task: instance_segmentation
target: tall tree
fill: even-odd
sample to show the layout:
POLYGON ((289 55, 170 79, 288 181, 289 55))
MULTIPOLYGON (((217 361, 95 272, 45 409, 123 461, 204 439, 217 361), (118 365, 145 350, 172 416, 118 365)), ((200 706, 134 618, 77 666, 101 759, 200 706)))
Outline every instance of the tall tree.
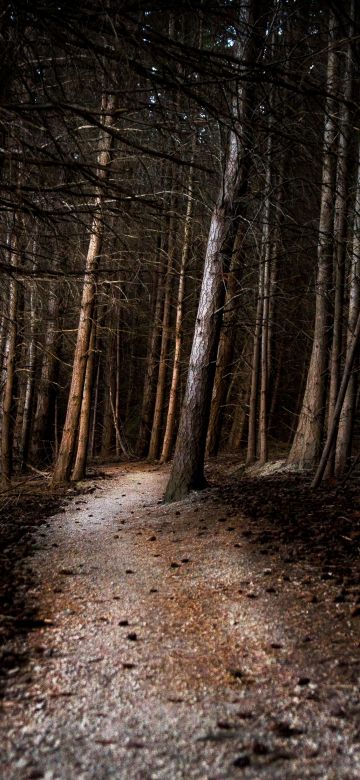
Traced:
POLYGON ((175 427, 175 421, 179 383, 180 379, 181 359, 183 316, 183 311, 185 291, 185 276, 188 262, 190 247, 190 236, 193 202, 194 152, 193 153, 189 172, 187 192, 187 201, 182 249, 179 273, 179 277, 177 298, 175 330, 175 346, 168 408, 164 435, 161 456, 161 461, 165 462, 169 460, 171 452, 175 427))
POLYGON ((53 474, 52 481, 54 485, 66 482, 70 477, 75 447, 85 379, 86 367, 89 351, 95 295, 96 273, 104 228, 103 217, 103 203, 104 191, 102 186, 108 177, 112 142, 112 135, 108 130, 113 126, 116 101, 114 95, 105 93, 102 99, 101 113, 102 127, 99 137, 98 160, 98 168, 97 175, 99 183, 95 201, 95 208, 91 228, 89 245, 87 254, 79 322, 66 417, 59 451, 53 474))
MULTIPOLYGON (((346 259, 347 237, 348 195, 348 174, 349 150, 351 131, 349 106, 352 94, 353 68, 352 47, 353 22, 351 23, 345 56, 345 62, 343 78, 343 100, 340 106, 338 147, 337 152, 336 189, 334 212, 334 250, 333 255, 334 297, 334 305, 333 328, 330 361, 330 378, 328 412, 328 432, 332 426, 332 420, 338 396, 340 381, 344 315, 344 290, 346 259)), ((335 465, 335 449, 334 447, 326 465, 326 475, 329 479, 334 475, 335 465)))
MULTIPOLYGON (((352 252, 349 279, 349 294, 348 315, 346 333, 346 356, 352 347, 353 338, 360 309, 360 142, 358 148, 358 158, 356 192, 354 208, 352 252)), ((353 433, 356 402, 356 392, 358 384, 355 370, 349 377, 340 416, 338 428, 336 447, 335 472, 337 477, 342 476, 347 467, 351 453, 352 437, 353 433)))
POLYGON ((315 465, 320 454, 324 418, 325 384, 328 353, 328 302, 331 274, 332 242, 334 213, 333 209, 334 197, 335 158, 334 151, 338 129, 336 118, 335 103, 338 87, 338 60, 335 44, 337 27, 334 14, 330 10, 328 45, 325 117, 321 200, 317 256, 316 303, 313 343, 304 396, 294 439, 288 459, 289 463, 309 468, 315 465))
POLYGON ((17 325, 19 294, 19 285, 15 274, 19 264, 19 240, 17 232, 17 224, 9 233, 9 253, 10 255, 9 264, 14 273, 9 282, 9 298, 8 321, 7 335, 4 356, 4 383, 2 401, 2 425, 1 448, 1 468, 2 478, 6 483, 10 480, 12 473, 12 411, 14 400, 13 396, 14 390, 17 335, 17 325))
MULTIPOLYGON (((203 487, 205 483, 204 470, 205 448, 221 323, 222 309, 225 295, 224 276, 229 270, 240 213, 241 196, 247 184, 248 168, 248 158, 246 136, 249 105, 249 88, 245 81, 236 79, 237 93, 232 100, 232 125, 229 135, 225 166, 223 172, 220 192, 212 214, 205 259, 204 269, 186 386, 172 470, 165 496, 166 500, 176 500, 192 489, 203 487)), ((234 57, 238 71, 245 69, 251 59, 253 42, 253 4, 240 8, 239 31, 234 57)))

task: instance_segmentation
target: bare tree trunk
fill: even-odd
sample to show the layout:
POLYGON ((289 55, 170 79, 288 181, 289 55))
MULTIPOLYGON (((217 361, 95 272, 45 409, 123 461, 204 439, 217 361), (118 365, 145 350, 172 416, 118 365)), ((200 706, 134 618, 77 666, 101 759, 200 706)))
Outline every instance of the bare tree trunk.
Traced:
MULTIPOLYGON (((358 168, 357 187, 354 208, 353 235, 352 258, 349 283, 349 304, 346 352, 350 349, 360 308, 360 145, 359 143, 358 156, 358 168)), ((351 452, 351 447, 356 399, 356 377, 352 373, 349 380, 340 417, 336 448, 336 476, 340 477, 346 469, 351 452)))
POLYGON ((157 359, 157 355, 160 338, 161 326, 161 315, 164 289, 163 288, 163 263, 161 255, 161 242, 159 245, 159 256, 157 257, 156 278, 154 300, 153 323, 149 335, 146 368, 139 429, 136 450, 139 456, 145 456, 148 452, 151 433, 151 424, 155 391, 155 386, 157 359))
POLYGON ((116 391, 116 378, 114 368, 114 333, 112 330, 112 317, 109 322, 109 332, 105 348, 105 354, 103 366, 103 374, 102 378, 103 388, 103 407, 102 428, 101 445, 100 454, 102 458, 107 458, 111 454, 115 436, 115 429, 111 401, 116 391))
POLYGON ((276 321, 278 289, 278 263, 281 250, 281 230, 284 194, 284 180, 286 161, 285 153, 283 154, 280 163, 280 168, 277 176, 274 212, 274 225, 273 238, 271 244, 270 280, 269 299, 268 332, 267 357, 268 367, 268 382, 271 387, 270 407, 268 413, 267 432, 271 431, 277 399, 281 376, 283 352, 283 343, 281 342, 279 348, 279 341, 276 337, 276 321), (273 367, 278 352, 277 365, 274 376, 273 367))
POLYGON ((329 429, 327 439, 325 445, 312 485, 313 488, 317 488, 321 482, 326 466, 329 457, 330 457, 332 448, 334 447, 336 438, 338 425, 345 396, 354 363, 359 348, 360 338, 360 312, 359 312, 350 347, 347 354, 343 375, 336 404, 333 415, 331 427, 329 429))
POLYGON ((130 455, 126 442, 121 432, 120 426, 120 422, 116 415, 116 411, 115 409, 111 387, 110 388, 110 404, 113 416, 114 425, 117 443, 119 451, 121 451, 124 456, 128 459, 130 455))
POLYGON ((263 289, 262 312, 261 335, 260 381, 259 418, 259 457, 260 463, 264 464, 267 460, 268 454, 267 430, 268 426, 268 396, 269 374, 268 337, 269 313, 270 275, 270 255, 269 246, 265 248, 263 289))
POLYGON ((260 359, 261 349, 261 335, 264 281, 264 266, 260 256, 258 291, 258 296, 254 336, 250 391, 249 406, 248 439, 246 464, 250 465, 256 460, 257 430, 257 419, 258 399, 260 359))
POLYGON ((274 378, 271 397, 271 403, 269 411, 269 421, 268 428, 271 429, 277 405, 280 383, 281 379, 283 364, 283 344, 281 344, 279 352, 278 351, 276 372, 274 378))
POLYGON ((21 439, 20 442, 20 470, 24 472, 28 459, 33 405, 35 381, 35 365, 36 357, 35 336, 36 314, 34 285, 31 285, 30 290, 29 313, 28 340, 29 338, 26 373, 26 383, 22 413, 21 439))
POLYGON ((235 240, 234 251, 230 269, 227 279, 226 291, 222 327, 220 336, 213 390, 207 439, 207 455, 212 456, 217 454, 219 449, 223 418, 223 411, 229 385, 229 379, 233 357, 236 331, 235 330, 235 320, 237 309, 235 302, 235 298, 237 286, 236 270, 240 267, 239 253, 244 232, 240 229, 235 240))
POLYGON ((43 357, 38 386, 32 434, 30 445, 30 458, 32 462, 41 462, 48 459, 49 455, 47 443, 49 438, 49 419, 50 397, 55 376, 57 356, 58 326, 60 303, 60 295, 57 283, 51 283, 49 291, 49 297, 47 321, 47 326, 43 351, 43 357))
POLYGON ((190 235, 193 200, 193 176, 194 172, 193 165, 194 152, 189 170, 187 204, 184 227, 184 233, 179 276, 179 282, 177 300, 175 332, 175 346, 172 377, 170 390, 168 410, 166 424, 161 456, 161 462, 166 462, 170 458, 174 432, 181 363, 182 334, 183 312, 183 306, 185 290, 185 274, 188 262, 190 246, 190 235))
POLYGON ((90 457, 93 458, 95 454, 96 425, 97 421, 98 405, 100 377, 101 356, 99 352, 96 372, 95 387, 94 396, 93 411, 91 427, 90 445, 89 446, 90 453, 90 457))
POLYGON ((334 101, 333 96, 337 90, 337 56, 334 44, 335 36, 335 18, 330 10, 327 76, 327 89, 328 97, 326 101, 322 183, 318 246, 318 265, 316 289, 316 306, 313 345, 303 402, 293 443, 288 459, 289 463, 308 468, 313 468, 320 455, 324 415, 325 376, 327 367, 328 317, 328 300, 330 273, 331 243, 333 224, 334 173, 335 165, 334 151, 337 129, 334 113, 334 101))
MULTIPOLYGON (((223 278, 228 271, 237 230, 241 196, 248 173, 248 153, 244 138, 245 100, 249 97, 242 82, 233 104, 233 116, 234 128, 230 131, 226 162, 220 194, 212 215, 206 253, 204 269, 188 374, 172 470, 165 497, 168 501, 180 498, 192 489, 203 487, 206 482, 204 475, 205 448, 221 322, 221 316, 225 293, 223 278)), ((250 46, 248 32, 251 21, 251 10, 250 5, 241 8, 241 20, 247 29, 243 39, 239 40, 234 55, 241 61, 249 62, 250 46)))
POLYGON ((96 337, 96 324, 94 320, 92 325, 87 359, 82 401, 79 422, 79 430, 76 457, 74 467, 72 474, 72 480, 77 481, 85 479, 88 448, 89 442, 90 420, 93 382, 93 375, 96 337))
MULTIPOLYGON (((336 192, 334 214, 334 271, 335 293, 333 330, 332 345, 330 361, 330 376, 328 422, 328 432, 331 428, 333 416, 339 391, 341 362, 343 329, 345 268, 346 260, 347 206, 348 186, 348 161, 350 134, 350 116, 349 105, 352 93, 352 44, 349 38, 347 46, 345 71, 344 76, 344 100, 341 105, 336 178, 336 192)), ((335 449, 333 449, 326 465, 326 477, 331 479, 335 471, 335 449)))
MULTIPOLYGON (((99 188, 95 203, 95 212, 92 223, 89 245, 87 256, 78 330, 66 417, 61 442, 52 480, 53 484, 67 482, 70 475, 77 434, 82 398, 90 336, 91 332, 95 292, 96 273, 103 234, 102 207, 103 197, 102 192, 99 188)), ((106 180, 108 175, 112 137, 105 129, 100 132, 98 159, 98 177, 103 184, 106 180)), ((102 102, 102 115, 104 128, 110 128, 113 122, 113 114, 115 107, 115 98, 111 95, 104 95, 102 102)))
MULTIPOLYGON (((1 458, 2 478, 6 483, 10 480, 12 472, 12 415, 13 395, 15 376, 16 345, 17 339, 17 323, 19 289, 15 274, 10 278, 9 285, 8 332, 5 346, 4 367, 4 374, 5 378, 3 391, 2 404, 2 427, 1 450, 1 458)), ((18 239, 14 231, 10 238, 11 243, 10 256, 10 265, 16 270, 19 264, 18 239)))
POLYGON ((161 347, 160 351, 159 368, 157 379, 156 395, 154 412, 150 442, 148 456, 149 460, 157 460, 159 453, 162 421, 164 412, 164 407, 168 361, 168 352, 170 336, 171 297, 173 278, 173 271, 175 247, 174 222, 175 216, 174 212, 175 208, 174 196, 172 196, 170 207, 169 233, 167 255, 167 267, 165 281, 163 314, 162 321, 161 347))
POLYGON ((251 368, 248 354, 249 344, 248 337, 245 341, 242 357, 242 363, 236 383, 239 387, 234 417, 229 436, 228 446, 229 452, 237 452, 241 449, 241 445, 245 432, 245 425, 248 413, 250 394, 251 368))
POLYGON ((269 127, 269 132, 267 144, 265 187, 265 198, 263 240, 263 255, 264 259, 262 308, 261 323, 261 346, 260 369, 259 427, 259 455, 260 463, 264 464, 267 460, 268 454, 268 399, 270 372, 269 331, 270 301, 271 269, 271 258, 272 254, 270 239, 271 188, 272 184, 272 138, 271 134, 272 126, 270 114, 269 127))

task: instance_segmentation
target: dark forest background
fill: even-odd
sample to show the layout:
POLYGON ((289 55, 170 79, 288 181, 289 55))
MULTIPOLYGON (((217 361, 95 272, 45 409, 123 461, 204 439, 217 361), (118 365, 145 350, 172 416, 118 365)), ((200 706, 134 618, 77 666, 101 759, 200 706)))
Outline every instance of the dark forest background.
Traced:
POLYGON ((237 452, 248 463, 284 456, 296 467, 317 468, 326 440, 328 445, 323 467, 328 478, 344 476, 357 459, 359 435, 355 414, 359 406, 358 384, 360 201, 359 131, 359 20, 355 2, 338 3, 307 0, 136 2, 91 1, 79 2, 4 2, 1 13, 0 110, 0 235, 1 469, 5 483, 15 474, 54 466, 53 484, 84 477, 88 458, 143 457, 164 462, 172 457, 178 432, 171 497, 201 483, 203 456, 237 452))

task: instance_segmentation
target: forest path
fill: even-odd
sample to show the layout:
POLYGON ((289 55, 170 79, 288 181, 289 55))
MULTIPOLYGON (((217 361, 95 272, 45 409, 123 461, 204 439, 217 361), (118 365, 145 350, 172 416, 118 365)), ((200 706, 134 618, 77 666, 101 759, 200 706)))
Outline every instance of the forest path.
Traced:
POLYGON ((333 600, 315 612, 315 600, 330 586, 313 581, 311 572, 292 565, 291 574, 275 551, 269 560, 253 545, 246 517, 215 501, 210 489, 168 506, 160 503, 169 471, 140 464, 106 468, 107 478, 97 481, 93 493, 73 498, 65 510, 52 518, 49 527, 40 529, 30 565, 36 580, 28 599, 44 623, 29 633, 26 641, 29 654, 26 668, 15 670, 8 683, 1 729, 0 776, 7 780, 105 780, 112 778, 135 780, 200 780, 300 778, 354 779, 360 776, 358 677, 358 656, 349 660, 349 648, 358 647, 358 636, 350 624, 335 621, 333 600))

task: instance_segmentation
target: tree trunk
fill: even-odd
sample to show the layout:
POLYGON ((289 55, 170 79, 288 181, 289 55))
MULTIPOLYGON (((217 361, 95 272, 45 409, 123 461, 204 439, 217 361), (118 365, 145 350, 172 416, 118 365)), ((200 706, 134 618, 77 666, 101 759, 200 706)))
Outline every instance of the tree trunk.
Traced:
POLYGON ((112 391, 110 386, 110 404, 112 412, 115 431, 117 447, 117 452, 122 453, 127 460, 130 455, 125 439, 122 434, 120 426, 120 421, 116 414, 116 410, 114 404, 112 391))
MULTIPOLYGON (((233 103, 233 128, 230 132, 226 162, 220 194, 212 215, 206 252, 204 269, 186 387, 175 451, 173 466, 165 497, 167 501, 181 498, 192 489, 204 487, 206 483, 204 472, 205 448, 221 323, 221 316, 225 293, 223 278, 229 269, 238 223, 241 196, 248 173, 248 153, 244 139, 244 129, 246 90, 242 81, 233 103)), ((238 42, 234 55, 241 60, 249 61, 249 38, 238 42)), ((242 19, 248 31, 250 20, 250 5, 241 9, 242 19)))
MULTIPOLYGON (((267 143, 265 187, 265 201, 263 235, 263 258, 264 258, 261 327, 260 385, 259 414, 259 455, 260 463, 264 464, 267 460, 268 454, 268 400, 270 373, 269 334, 270 299, 271 271, 271 259, 272 255, 270 237, 271 199, 272 175, 272 122, 270 113, 268 138, 267 143)), ((271 99, 270 101, 270 111, 271 113, 271 99)))
POLYGON ((34 286, 31 284, 30 292, 28 337, 29 341, 26 371, 26 383, 22 413, 22 420, 20 444, 20 472, 25 470, 28 459, 32 418, 33 405, 35 382, 35 366, 36 356, 35 335, 36 315, 34 286))
POLYGON ((103 366, 103 375, 102 379, 103 389, 103 407, 102 428, 101 445, 100 454, 102 458, 108 458, 111 454, 115 436, 115 432, 114 421, 111 403, 111 398, 113 398, 116 391, 116 377, 114 367, 114 344, 115 340, 112 328, 113 322, 110 317, 107 341, 105 345, 105 356, 103 366))
MULTIPOLYGON (((10 278, 9 285, 8 330, 5 347, 4 362, 4 384, 2 402, 2 426, 1 449, 1 458, 2 478, 6 483, 10 480, 12 472, 12 417, 13 395, 15 376, 16 344, 17 340, 17 322, 19 290, 18 283, 15 275, 10 278)), ((19 264, 18 239, 14 231, 11 237, 10 264, 15 270, 19 264)))
POLYGON ((235 241, 233 259, 227 279, 226 291, 222 327, 220 336, 213 390, 207 439, 207 455, 212 456, 217 455, 219 449, 223 419, 224 406, 229 386, 229 380, 231 373, 231 365, 233 358, 236 330, 235 332, 235 321, 237 310, 235 299, 237 284, 236 271, 240 264, 239 253, 241 249, 241 241, 243 237, 243 232, 240 228, 235 241))
POLYGON ((260 256, 258 291, 258 297, 256 313, 256 317, 253 346, 253 352, 251 372, 251 377, 249 407, 248 440, 246 464, 251 465, 256 460, 257 440, 257 419, 258 401, 259 377, 261 346, 261 334, 263 301, 264 277, 264 265, 260 256))
POLYGON ((183 312, 183 306, 185 290, 185 274, 188 262, 190 246, 190 235, 193 201, 193 173, 194 175, 193 162, 194 154, 193 152, 189 173, 188 185, 187 204, 184 227, 184 232, 182 252, 180 267, 176 314, 175 335, 175 346, 172 377, 170 390, 169 401, 166 424, 161 456, 161 462, 167 462, 170 458, 174 432, 181 363, 182 334, 183 312))
POLYGON ((330 10, 327 76, 327 89, 328 97, 326 101, 325 112, 324 147, 318 246, 318 266, 316 288, 316 306, 313 344, 305 391, 293 444, 287 462, 306 468, 313 468, 320 456, 324 414, 325 379, 327 364, 328 324, 328 298, 331 267, 330 265, 333 223, 334 177, 335 162, 334 151, 337 129, 334 113, 335 108, 333 96, 337 88, 337 56, 334 44, 335 38, 335 20, 333 14, 330 10))
POLYGON ((74 467, 72 474, 72 480, 77 481, 84 479, 86 474, 86 468, 89 439, 92 392, 96 334, 96 324, 94 320, 92 325, 87 359, 82 401, 79 422, 79 430, 76 457, 74 467))
POLYGON ((89 447, 90 457, 93 458, 95 454, 96 434, 96 428, 98 409, 99 388, 100 380, 101 355, 99 352, 96 372, 95 385, 94 396, 93 411, 91 425, 91 429, 90 442, 89 447))
POLYGON ((161 344, 154 413, 151 434, 148 456, 149 460, 156 460, 159 455, 162 419, 163 419, 167 372, 168 364, 168 354, 170 335, 171 300, 175 246, 175 205, 174 196, 172 195, 170 207, 169 233, 167 255, 167 265, 165 281, 163 313, 162 320, 161 344))
MULTIPOLYGON (((352 257, 349 284, 349 305, 346 350, 348 354, 351 345, 354 331, 360 308, 360 143, 358 153, 358 164, 357 187, 354 208, 353 234, 352 257)), ((335 471, 337 477, 341 476, 347 467, 350 456, 356 400, 356 381, 354 372, 350 377, 345 396, 339 423, 336 448, 335 471)))
MULTIPOLYGON (((344 304, 344 289, 346 254, 348 178, 348 161, 350 134, 350 116, 349 105, 352 94, 352 44, 349 39, 347 46, 345 71, 344 76, 344 100, 341 105, 336 178, 336 194, 334 212, 334 271, 335 293, 333 330, 332 345, 330 361, 330 376, 328 422, 328 433, 330 430, 339 390, 342 348, 344 304)), ((331 479, 335 471, 335 449, 333 449, 327 463, 326 470, 326 477, 331 479)), ((353 33, 350 29, 350 38, 353 33)))
POLYGON ((161 314, 164 290, 163 287, 163 266, 161 254, 161 243, 159 246, 159 255, 157 258, 156 277, 154 301, 153 322, 149 335, 146 368, 138 438, 136 448, 137 453, 141 457, 145 456, 148 452, 151 433, 151 422, 152 418, 155 393, 155 386, 157 359, 161 328, 161 314))
MULTIPOLYGON (((95 211, 92 224, 86 264, 78 330, 67 410, 60 447, 54 470, 52 481, 54 485, 69 481, 77 435, 89 346, 95 297, 95 288, 96 274, 103 233, 102 209, 103 195, 99 187, 95 202, 95 211)), ((108 176, 112 136, 105 129, 100 132, 98 159, 98 178, 103 184, 108 176)), ((113 122, 113 114, 115 107, 115 97, 103 95, 102 106, 103 124, 106 128, 110 128, 113 122)))
POLYGON ((37 387, 37 394, 33 426, 30 447, 30 458, 33 463, 48 461, 50 457, 49 446, 49 439, 53 438, 49 435, 50 423, 49 416, 51 395, 55 378, 57 355, 58 327, 60 304, 60 295, 57 283, 51 283, 49 291, 49 299, 45 340, 43 348, 43 357, 39 381, 37 387))
POLYGON ((242 365, 239 371, 237 382, 239 389, 236 401, 236 406, 228 442, 228 448, 230 452, 239 452, 245 432, 245 424, 248 416, 248 412, 250 393, 250 388, 251 370, 248 352, 249 348, 249 337, 246 337, 241 361, 242 365))
POLYGON ((359 350, 360 338, 360 312, 359 312, 355 328, 347 355, 342 379, 333 415, 331 427, 329 429, 327 438, 320 462, 311 486, 314 488, 318 487, 322 479, 328 459, 335 444, 337 429, 345 396, 355 359, 359 350))

